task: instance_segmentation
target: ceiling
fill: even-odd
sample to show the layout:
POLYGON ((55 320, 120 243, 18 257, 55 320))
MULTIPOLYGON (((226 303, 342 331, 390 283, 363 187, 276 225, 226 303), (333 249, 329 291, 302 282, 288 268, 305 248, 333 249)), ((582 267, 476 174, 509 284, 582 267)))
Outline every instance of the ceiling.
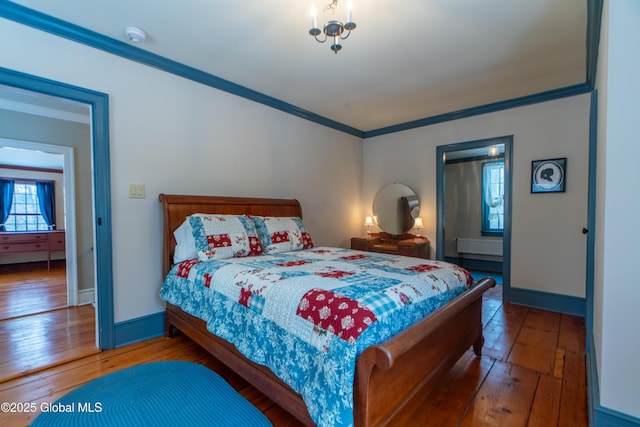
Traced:
POLYGON ((18 88, 0 84, 0 109, 15 111, 81 123, 89 124, 91 118, 89 105, 78 102, 18 88))
MULTIPOLYGON (((159 2, 155 0, 16 0, 18 4, 127 43, 125 27, 131 24, 146 30, 147 40, 135 46, 192 67, 320 116, 364 132, 585 83, 587 72, 587 0, 402 0, 353 0, 353 20, 358 26, 343 44, 342 52, 335 54, 329 49, 329 43, 319 44, 307 33, 311 26, 310 5, 315 4, 319 24, 332 17, 321 9, 331 1, 251 0, 182 0, 178 2, 159 2)), ((345 21, 347 0, 338 3, 336 18, 345 21)))
POLYGON ((64 158, 62 154, 56 154, 40 151, 13 147, 6 145, 0 139, 0 168, 15 166, 20 167, 39 168, 59 170, 63 170, 64 158))
MULTIPOLYGON (((89 105, 74 101, 25 90, 0 84, 0 109, 15 111, 86 124, 90 124, 91 114, 89 105)), ((11 166, 63 170, 63 155, 22 148, 24 144, 20 141, 8 140, 0 138, 0 167, 11 166)))

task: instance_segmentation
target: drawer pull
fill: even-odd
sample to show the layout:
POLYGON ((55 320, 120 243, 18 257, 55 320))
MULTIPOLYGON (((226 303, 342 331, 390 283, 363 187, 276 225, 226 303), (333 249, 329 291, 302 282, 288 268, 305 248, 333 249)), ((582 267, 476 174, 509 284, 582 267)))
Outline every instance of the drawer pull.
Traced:
POLYGON ((42 246, 40 244, 36 244, 35 246, 36 248, 40 248, 42 246))
POLYGON ((3 246, 3 249, 7 250, 10 249, 10 246, 3 246))

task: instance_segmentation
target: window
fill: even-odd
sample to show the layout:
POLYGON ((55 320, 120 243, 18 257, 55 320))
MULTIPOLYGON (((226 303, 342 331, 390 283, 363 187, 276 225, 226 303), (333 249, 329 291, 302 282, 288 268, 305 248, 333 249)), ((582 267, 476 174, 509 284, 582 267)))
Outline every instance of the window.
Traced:
POLYGON ((483 164, 483 178, 482 182, 483 200, 483 204, 482 219, 483 217, 482 232, 483 235, 502 235, 504 227, 504 160, 501 161, 487 162, 483 164))
POLYGON ((37 195, 36 182, 15 182, 14 184, 12 204, 9 216, 5 223, 6 231, 43 231, 51 229, 44 219, 41 213, 37 195))

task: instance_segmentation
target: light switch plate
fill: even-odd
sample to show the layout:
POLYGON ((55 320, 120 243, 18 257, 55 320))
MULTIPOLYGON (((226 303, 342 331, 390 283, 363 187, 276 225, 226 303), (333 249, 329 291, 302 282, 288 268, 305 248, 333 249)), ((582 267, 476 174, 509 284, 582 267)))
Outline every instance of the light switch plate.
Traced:
POLYGON ((129 188, 128 197, 131 198, 145 198, 145 188, 144 184, 129 184, 129 188))

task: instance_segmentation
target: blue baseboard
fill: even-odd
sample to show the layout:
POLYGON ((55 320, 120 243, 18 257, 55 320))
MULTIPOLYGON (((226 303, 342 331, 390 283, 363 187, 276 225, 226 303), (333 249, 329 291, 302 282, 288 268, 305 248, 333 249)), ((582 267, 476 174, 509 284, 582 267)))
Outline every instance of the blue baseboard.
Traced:
POLYGON ((115 347, 119 347, 136 342, 164 335, 165 311, 117 323, 114 325, 115 347))
POLYGON ((501 274, 502 272, 503 263, 498 261, 478 260, 479 259, 464 258, 461 265, 459 258, 455 257, 445 257, 445 261, 451 263, 455 264, 460 265, 465 268, 471 270, 476 270, 497 273, 501 274))
POLYGON ((586 356, 587 370, 588 398, 590 427, 640 427, 640 419, 601 406, 599 395, 599 384, 597 368, 597 364, 595 356, 595 348, 593 338, 593 334, 589 333, 587 337, 588 346, 586 356))
POLYGON ((585 298, 576 297, 557 294, 526 289, 515 288, 511 286, 508 291, 508 298, 509 302, 526 306, 573 315, 585 317, 586 309, 586 302, 585 298))

